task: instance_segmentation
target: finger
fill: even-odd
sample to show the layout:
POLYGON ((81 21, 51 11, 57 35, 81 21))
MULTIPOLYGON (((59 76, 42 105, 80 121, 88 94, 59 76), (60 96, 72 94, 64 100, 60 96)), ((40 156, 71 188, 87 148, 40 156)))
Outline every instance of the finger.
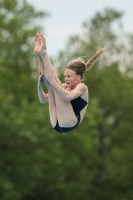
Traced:
POLYGON ((46 68, 43 70, 48 73, 50 71, 46 68))
POLYGON ((47 71, 48 70, 44 69, 44 73, 47 73, 47 71))
POLYGON ((49 74, 50 73, 46 70, 44 70, 45 75, 48 76, 49 74))
POLYGON ((41 72, 40 71, 38 75, 41 75, 42 77, 43 73, 41 72))
POLYGON ((48 72, 47 73, 51 74, 51 72, 46 68, 44 69, 48 72))

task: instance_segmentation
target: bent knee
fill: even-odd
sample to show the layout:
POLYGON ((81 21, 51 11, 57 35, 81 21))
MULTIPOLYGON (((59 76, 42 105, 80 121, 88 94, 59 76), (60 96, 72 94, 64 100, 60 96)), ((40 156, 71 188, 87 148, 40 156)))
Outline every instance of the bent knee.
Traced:
POLYGON ((76 125, 77 123, 77 118, 75 117, 74 119, 62 120, 64 119, 58 120, 60 128, 61 127, 72 127, 76 125))

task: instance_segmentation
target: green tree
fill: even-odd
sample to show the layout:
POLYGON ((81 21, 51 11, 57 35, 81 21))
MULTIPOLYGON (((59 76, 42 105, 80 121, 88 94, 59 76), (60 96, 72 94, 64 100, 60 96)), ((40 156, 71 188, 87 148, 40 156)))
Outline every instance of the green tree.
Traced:
POLYGON ((92 172, 92 179, 88 178, 88 193, 84 199, 95 199, 99 200, 106 199, 110 200, 114 199, 126 199, 132 194, 131 170, 133 168, 132 161, 132 154, 130 150, 132 147, 132 122, 133 108, 132 99, 133 91, 132 87, 133 83, 132 76, 133 69, 132 60, 132 35, 125 34, 119 25, 122 17, 122 13, 112 9, 105 9, 104 12, 99 12, 89 21, 84 23, 84 32, 82 36, 77 35, 70 37, 66 46, 66 50, 60 52, 59 57, 61 61, 61 66, 65 65, 71 59, 81 56, 85 56, 85 60, 90 57, 101 47, 105 45, 110 45, 110 49, 105 54, 103 58, 98 62, 94 66, 88 74, 87 72, 85 82, 88 86, 90 95, 90 105, 83 123, 80 127, 81 127, 80 131, 86 135, 86 141, 91 140, 93 144, 90 153, 88 150, 89 157, 89 161, 94 164, 92 168, 87 170, 92 172), (119 32, 116 34, 114 27, 112 26, 117 23, 119 32), (91 160, 89 155, 93 152, 95 158, 91 157, 91 160), (128 61, 125 57, 128 56, 128 61), (124 38, 124 40, 119 40, 124 38))
MULTIPOLYGON (((122 16, 121 12, 110 9, 97 13, 93 18, 84 24, 83 35, 70 37, 66 49, 59 54, 58 60, 61 66, 65 65, 70 59, 83 55, 87 59, 100 47, 107 44, 111 44, 111 47, 101 60, 97 62, 90 72, 86 74, 86 83, 89 89, 90 100, 87 112, 83 121, 77 129, 70 133, 61 135, 55 132, 50 125, 47 105, 39 105, 36 86, 37 82, 37 62, 34 58, 33 53, 33 37, 36 32, 40 32, 41 28, 36 25, 36 19, 47 16, 46 13, 37 12, 32 6, 23 1, 0 1, 0 44, 1 48, 0 65, 0 85, 1 91, 0 102, 1 106, 0 119, 0 196, 1 200, 12 200, 61 199, 66 200, 70 199, 81 200, 86 200, 90 199, 97 200, 107 199, 110 200, 127 199, 131 197, 132 193, 132 162, 132 116, 133 112, 132 97, 132 68, 129 64, 128 67, 121 68, 122 59, 122 55, 132 54, 132 35, 127 35, 125 39, 129 42, 128 49, 124 42, 118 43, 121 34, 114 32, 113 24, 118 23, 122 16), (116 54, 118 59, 114 59, 116 54)), ((128 61, 125 60, 124 65, 128 61)))
MULTIPOLYGON (((0 111, 0 152, 0 199, 4 200, 11 199, 21 199, 24 194, 30 191, 30 188, 34 188, 35 182, 32 180, 40 176, 36 165, 38 158, 33 151, 36 146, 38 136, 37 136, 39 128, 44 126, 44 120, 48 120, 48 113, 47 109, 44 109, 45 117, 42 111, 42 107, 38 105, 36 83, 35 75, 37 79, 37 69, 33 54, 33 41, 35 34, 41 30, 41 27, 37 25, 36 20, 46 17, 48 13, 38 12, 29 4, 25 1, 9 0, 1 0, 0 3, 0 71, 0 86, 1 90, 0 103, 1 106, 0 111)), ((47 133, 48 125, 41 129, 47 133)))

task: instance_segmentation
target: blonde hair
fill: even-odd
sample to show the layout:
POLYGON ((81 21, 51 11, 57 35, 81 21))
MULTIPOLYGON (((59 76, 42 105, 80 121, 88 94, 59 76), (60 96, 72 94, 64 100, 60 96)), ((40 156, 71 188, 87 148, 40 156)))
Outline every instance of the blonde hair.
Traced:
POLYGON ((66 69, 70 69, 74 71, 75 71, 76 75, 80 75, 81 76, 81 80, 83 80, 85 72, 89 71, 92 67, 93 65, 101 56, 109 47, 108 46, 104 46, 104 47, 98 50, 89 60, 85 63, 82 58, 78 58, 71 61, 67 64, 66 69))

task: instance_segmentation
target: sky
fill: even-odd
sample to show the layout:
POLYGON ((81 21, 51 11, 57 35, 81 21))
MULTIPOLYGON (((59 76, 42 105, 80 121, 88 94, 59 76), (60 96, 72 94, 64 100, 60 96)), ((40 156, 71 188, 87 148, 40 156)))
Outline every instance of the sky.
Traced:
POLYGON ((61 49, 65 48, 65 46, 66 42, 69 37, 70 36, 76 34, 82 34, 82 23, 88 20, 95 15, 95 13, 99 11, 101 12, 106 8, 113 8, 119 11, 123 11, 124 13, 122 20, 124 26, 124 30, 128 32, 132 32, 133 34, 133 0, 27 0, 28 2, 34 6, 37 10, 41 10, 50 13, 50 16, 47 17, 42 20, 38 21, 41 25, 44 30, 45 38, 46 36, 48 54, 52 56, 56 56, 61 49))

